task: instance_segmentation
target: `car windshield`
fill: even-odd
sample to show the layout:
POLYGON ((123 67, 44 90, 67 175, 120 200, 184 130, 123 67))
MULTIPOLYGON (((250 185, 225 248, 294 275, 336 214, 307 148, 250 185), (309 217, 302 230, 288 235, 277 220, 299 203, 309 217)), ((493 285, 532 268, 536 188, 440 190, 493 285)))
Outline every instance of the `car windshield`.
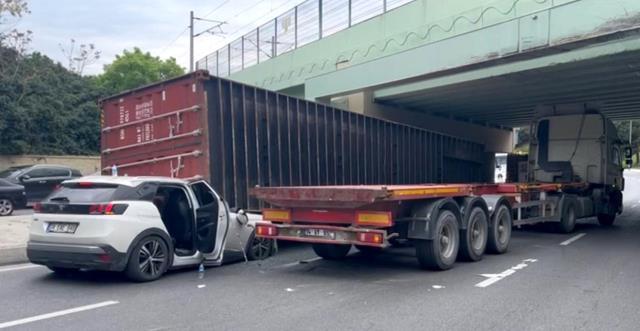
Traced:
POLYGON ((15 177, 21 173, 26 167, 12 167, 5 170, 1 171, 0 172, 0 178, 6 178, 15 177))

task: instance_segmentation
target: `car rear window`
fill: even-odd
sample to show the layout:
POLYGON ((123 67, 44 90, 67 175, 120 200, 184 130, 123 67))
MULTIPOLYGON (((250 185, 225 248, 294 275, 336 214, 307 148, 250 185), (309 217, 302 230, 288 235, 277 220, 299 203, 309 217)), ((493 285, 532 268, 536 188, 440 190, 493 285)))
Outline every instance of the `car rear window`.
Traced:
POLYGON ((146 199, 140 187, 133 187, 111 184, 89 183, 64 183, 48 197, 44 202, 65 203, 99 203, 123 200, 139 200, 146 199))

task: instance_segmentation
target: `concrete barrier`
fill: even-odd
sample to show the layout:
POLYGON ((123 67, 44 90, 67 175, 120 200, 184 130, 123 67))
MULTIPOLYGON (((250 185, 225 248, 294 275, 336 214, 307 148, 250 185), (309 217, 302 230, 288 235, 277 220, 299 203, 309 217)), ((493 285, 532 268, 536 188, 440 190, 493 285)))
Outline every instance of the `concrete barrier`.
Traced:
POLYGON ((0 217, 0 265, 13 264, 27 262, 26 249, 26 244, 28 240, 29 233, 29 229, 31 222, 31 215, 29 214, 24 215, 4 217, 0 217))

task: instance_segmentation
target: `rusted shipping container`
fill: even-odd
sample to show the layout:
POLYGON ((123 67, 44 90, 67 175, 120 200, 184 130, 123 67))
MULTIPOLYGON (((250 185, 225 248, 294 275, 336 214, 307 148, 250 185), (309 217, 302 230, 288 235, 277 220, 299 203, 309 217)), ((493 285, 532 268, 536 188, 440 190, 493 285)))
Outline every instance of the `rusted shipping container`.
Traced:
POLYGON ((256 186, 354 185, 367 184, 400 184, 484 181, 484 147, 479 144, 419 128, 378 119, 208 75, 205 70, 136 89, 102 100, 102 164, 106 174, 114 164, 121 175, 158 175, 184 178, 204 176, 233 208, 260 209, 259 202, 248 194, 248 188, 256 186))

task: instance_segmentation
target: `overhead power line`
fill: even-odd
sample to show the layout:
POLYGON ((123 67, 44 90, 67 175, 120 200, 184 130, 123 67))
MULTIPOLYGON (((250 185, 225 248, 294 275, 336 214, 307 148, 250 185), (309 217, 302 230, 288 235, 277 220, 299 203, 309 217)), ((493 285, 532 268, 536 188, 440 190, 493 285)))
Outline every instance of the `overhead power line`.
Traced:
POLYGON ((189 28, 187 25, 171 42, 170 42, 165 46, 162 49, 160 53, 162 54, 163 53, 179 39, 189 28))
POLYGON ((225 0, 213 9, 208 13, 203 16, 203 18, 206 18, 212 14, 223 6, 229 2, 231 1, 229 0, 225 0))

